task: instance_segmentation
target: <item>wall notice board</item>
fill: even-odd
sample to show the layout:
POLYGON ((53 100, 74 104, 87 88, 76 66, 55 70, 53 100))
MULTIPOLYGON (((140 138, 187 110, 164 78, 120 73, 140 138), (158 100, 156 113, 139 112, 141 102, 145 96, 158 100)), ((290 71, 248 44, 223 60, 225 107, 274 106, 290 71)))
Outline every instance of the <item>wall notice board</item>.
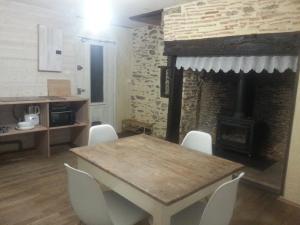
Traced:
POLYGON ((52 27, 48 27, 44 25, 38 25, 38 37, 39 41, 38 52, 39 53, 38 66, 39 71, 43 71, 60 72, 62 71, 63 51, 63 33, 61 29, 54 28, 52 27))

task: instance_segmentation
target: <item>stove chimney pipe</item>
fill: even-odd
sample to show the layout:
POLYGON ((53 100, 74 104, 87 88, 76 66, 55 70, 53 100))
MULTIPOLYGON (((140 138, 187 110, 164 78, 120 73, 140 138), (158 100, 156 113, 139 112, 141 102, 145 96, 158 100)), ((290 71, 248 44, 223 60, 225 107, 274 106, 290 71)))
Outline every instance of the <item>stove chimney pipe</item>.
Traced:
POLYGON ((235 110, 234 117, 239 118, 244 118, 245 116, 245 112, 246 108, 245 103, 246 105, 246 96, 247 82, 244 74, 242 73, 241 72, 240 77, 238 84, 237 98, 236 102, 236 106, 235 110))

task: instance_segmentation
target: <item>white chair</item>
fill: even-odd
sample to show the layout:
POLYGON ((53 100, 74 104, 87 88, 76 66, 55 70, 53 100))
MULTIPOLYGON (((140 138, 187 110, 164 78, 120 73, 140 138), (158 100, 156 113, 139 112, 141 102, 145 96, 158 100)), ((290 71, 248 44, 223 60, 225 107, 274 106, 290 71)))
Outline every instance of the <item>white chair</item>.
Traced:
POLYGON ((241 173, 238 177, 232 180, 221 185, 214 193, 206 205, 202 202, 199 202, 193 205, 174 215, 171 220, 171 225, 229 225, 233 212, 237 194, 238 186, 240 180, 244 173, 241 173))
POLYGON ((141 209, 136 206, 119 195, 111 191, 103 193, 98 184, 96 180, 89 174, 79 170, 73 168, 67 164, 64 164, 66 168, 68 176, 68 187, 71 204, 75 212, 78 216, 81 221, 86 225, 133 225, 142 220, 147 218, 148 214, 141 209))
POLYGON ((114 141, 118 139, 118 136, 116 132, 112 126, 107 124, 102 125, 92 126, 89 131, 89 136, 88 145, 94 145, 102 143, 114 141))
POLYGON ((196 150, 207 154, 212 155, 212 139, 210 134, 204 132, 198 131, 190 131, 185 137, 181 145, 184 147, 194 150, 196 150))

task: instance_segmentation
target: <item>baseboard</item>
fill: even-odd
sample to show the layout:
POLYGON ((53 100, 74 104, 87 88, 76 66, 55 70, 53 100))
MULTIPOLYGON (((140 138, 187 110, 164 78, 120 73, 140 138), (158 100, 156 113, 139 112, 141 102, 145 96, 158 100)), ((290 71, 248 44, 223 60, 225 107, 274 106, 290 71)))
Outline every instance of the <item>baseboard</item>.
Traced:
POLYGON ((280 201, 287 204, 295 207, 300 208, 300 204, 298 204, 289 200, 288 200, 282 196, 279 196, 278 199, 280 201))
POLYGON ((259 189, 270 192, 271 193, 278 195, 280 194, 280 190, 277 189, 273 187, 269 186, 265 184, 260 183, 256 181, 254 181, 250 179, 245 176, 241 180, 241 182, 259 189))

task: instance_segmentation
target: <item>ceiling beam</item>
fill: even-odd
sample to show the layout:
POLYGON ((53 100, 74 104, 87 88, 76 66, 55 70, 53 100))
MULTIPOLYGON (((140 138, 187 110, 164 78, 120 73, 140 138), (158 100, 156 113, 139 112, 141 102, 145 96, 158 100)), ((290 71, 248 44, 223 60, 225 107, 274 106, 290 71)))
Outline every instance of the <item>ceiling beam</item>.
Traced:
POLYGON ((142 14, 130 17, 129 19, 133 20, 134 21, 140 22, 153 25, 161 25, 162 18, 162 14, 163 10, 161 9, 162 10, 158 10, 147 13, 142 14))

